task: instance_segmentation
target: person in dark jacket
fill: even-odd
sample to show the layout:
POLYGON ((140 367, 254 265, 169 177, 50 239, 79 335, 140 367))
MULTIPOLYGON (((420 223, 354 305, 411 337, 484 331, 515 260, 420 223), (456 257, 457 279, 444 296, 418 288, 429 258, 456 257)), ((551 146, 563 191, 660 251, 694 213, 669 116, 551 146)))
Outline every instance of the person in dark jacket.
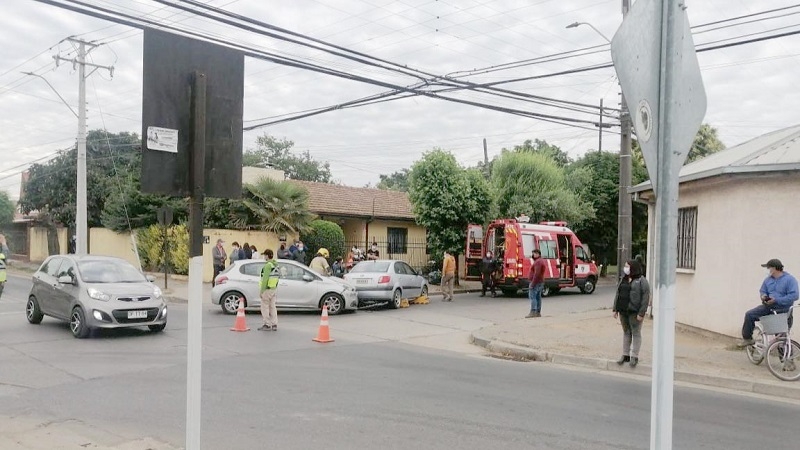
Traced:
POLYGON ((242 247, 240 255, 242 259, 247 260, 252 259, 252 250, 248 242, 245 242, 242 247))
POLYGON ((623 349, 621 358, 616 362, 619 366, 629 361, 631 367, 635 367, 638 363, 638 356, 642 341, 641 334, 641 328, 650 300, 650 286, 643 274, 641 264, 635 260, 629 260, 623 268, 625 275, 619 282, 613 306, 613 315, 615 319, 619 318, 623 331, 623 349))
POLYGON ((486 295, 487 288, 489 288, 492 297, 496 297, 496 293, 494 279, 494 274, 497 270, 497 262, 494 258, 492 252, 488 251, 480 263, 480 267, 482 286, 481 298, 486 295))
POLYGON ((277 258, 280 259, 291 259, 292 256, 290 251, 286 249, 286 245, 281 243, 280 247, 277 252, 277 258))
POLYGON ((304 245, 302 242, 298 242, 295 250, 292 254, 292 259, 302 264, 306 264, 306 253, 304 245))

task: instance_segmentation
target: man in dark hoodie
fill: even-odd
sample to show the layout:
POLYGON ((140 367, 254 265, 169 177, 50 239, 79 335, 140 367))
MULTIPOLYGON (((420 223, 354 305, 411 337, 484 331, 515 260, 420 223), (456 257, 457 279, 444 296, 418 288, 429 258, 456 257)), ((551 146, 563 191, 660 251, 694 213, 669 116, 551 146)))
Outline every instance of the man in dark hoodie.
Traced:
POLYGON ((304 245, 301 241, 299 241, 294 252, 292 254, 292 259, 302 264, 306 264, 306 253, 304 245))

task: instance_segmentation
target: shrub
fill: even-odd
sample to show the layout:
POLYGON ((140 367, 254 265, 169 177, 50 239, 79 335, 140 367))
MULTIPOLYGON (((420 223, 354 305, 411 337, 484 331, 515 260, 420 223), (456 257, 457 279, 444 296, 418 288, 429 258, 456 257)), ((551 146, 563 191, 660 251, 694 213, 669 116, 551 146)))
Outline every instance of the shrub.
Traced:
MULTIPOLYGON (((148 227, 137 230, 137 244, 139 256, 144 270, 151 271, 163 271, 165 260, 163 250, 164 239, 163 226, 153 225, 148 227)), ((188 274, 188 264, 189 242, 188 229, 184 224, 168 227, 167 233, 169 257, 169 272, 176 274, 184 275, 188 274)))
POLYGON ((343 258, 345 251, 345 237, 342 228, 336 223, 324 220, 313 220, 310 225, 312 230, 308 233, 303 233, 300 237, 307 249, 307 255, 312 258, 320 248, 327 248, 330 254, 330 262, 334 261, 338 258, 343 258))

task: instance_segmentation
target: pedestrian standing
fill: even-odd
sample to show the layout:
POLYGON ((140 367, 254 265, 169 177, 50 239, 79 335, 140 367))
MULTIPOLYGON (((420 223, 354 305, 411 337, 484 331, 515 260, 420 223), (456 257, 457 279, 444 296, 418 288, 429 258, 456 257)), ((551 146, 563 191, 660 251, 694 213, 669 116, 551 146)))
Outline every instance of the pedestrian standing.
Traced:
POLYGON ((231 266, 235 261, 242 259, 241 254, 241 249, 239 244, 236 240, 232 244, 232 250, 229 258, 230 262, 231 266))
POLYGON ((286 244, 282 243, 279 248, 277 252, 277 259, 291 259, 291 253, 290 251, 286 249, 286 244))
POLYGON ((265 331, 277 331, 278 322, 276 305, 279 274, 277 263, 273 258, 273 253, 271 249, 267 249, 264 253, 266 258, 266 262, 261 271, 260 292, 261 305, 260 310, 262 316, 263 324, 258 330, 265 331))
POLYGON ((248 242, 245 242, 242 247, 242 252, 241 259, 243 259, 247 260, 252 259, 252 251, 250 246, 248 242))
POLYGON ((622 355, 616 364, 620 365, 629 362, 631 367, 635 367, 638 363, 638 356, 641 345, 641 328, 650 300, 650 286, 643 274, 641 264, 635 260, 629 260, 623 268, 625 276, 619 282, 613 306, 613 315, 615 319, 619 318, 623 331, 623 347, 622 355))
POLYGON ((7 270, 6 266, 7 256, 10 256, 10 251, 7 245, 6 239, 4 235, 0 233, 0 298, 3 292, 4 286, 7 280, 7 270))
POLYGON ((530 270, 529 279, 530 279, 528 293, 530 301, 530 311, 526 318, 536 318, 541 317, 542 294, 544 287, 544 276, 546 263, 542 257, 539 249, 534 249, 532 253, 533 263, 530 270))
POLYGON ((292 254, 292 259, 302 264, 306 264, 306 253, 304 245, 301 241, 298 241, 295 251, 292 254))
POLYGON ((449 252, 445 251, 442 272, 441 288, 443 293, 443 297, 442 301, 449 302, 453 301, 453 288, 455 277, 455 259, 449 252))
POLYGON ((378 260, 380 256, 380 253, 378 247, 377 242, 373 242, 371 247, 367 252, 366 256, 367 260, 378 260))
POLYGON ((263 260, 263 256, 259 253, 255 245, 251 245, 250 247, 251 253, 251 259, 256 260, 263 260))
POLYGON ((215 246, 212 250, 213 266, 214 272, 213 276, 212 285, 213 287, 215 284, 216 278, 225 268, 225 263, 227 259, 227 254, 223 246, 224 242, 222 239, 218 239, 215 246))
POLYGON ((482 280, 482 289, 481 298, 486 295, 487 287, 490 290, 492 297, 496 297, 496 293, 494 279, 494 274, 497 270, 497 263, 491 251, 487 251, 486 255, 482 260, 480 264, 480 269, 482 280))
POLYGON ((329 256, 328 250, 324 248, 320 248, 313 259, 309 265, 310 269, 323 276, 331 276, 331 268, 327 260, 329 256))

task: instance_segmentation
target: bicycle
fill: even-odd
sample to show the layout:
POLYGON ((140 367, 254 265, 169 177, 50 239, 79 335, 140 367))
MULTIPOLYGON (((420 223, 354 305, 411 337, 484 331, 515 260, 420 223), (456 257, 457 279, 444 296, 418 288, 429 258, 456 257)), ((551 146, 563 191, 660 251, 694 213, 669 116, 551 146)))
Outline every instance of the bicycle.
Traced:
POLYGON ((784 338, 785 334, 788 330, 788 313, 783 313, 786 317, 774 317, 781 315, 774 312, 773 313, 763 316, 756 322, 753 331, 753 339, 755 343, 746 347, 747 357, 751 363, 758 365, 762 363, 767 354, 770 345, 774 342, 784 338))
POLYGON ((761 318, 767 317, 767 322, 762 324, 765 331, 777 336, 766 349, 765 355, 769 371, 777 378, 784 381, 795 381, 800 379, 800 345, 791 338, 791 329, 789 326, 789 319, 795 306, 792 306, 787 313, 772 314, 761 318))

